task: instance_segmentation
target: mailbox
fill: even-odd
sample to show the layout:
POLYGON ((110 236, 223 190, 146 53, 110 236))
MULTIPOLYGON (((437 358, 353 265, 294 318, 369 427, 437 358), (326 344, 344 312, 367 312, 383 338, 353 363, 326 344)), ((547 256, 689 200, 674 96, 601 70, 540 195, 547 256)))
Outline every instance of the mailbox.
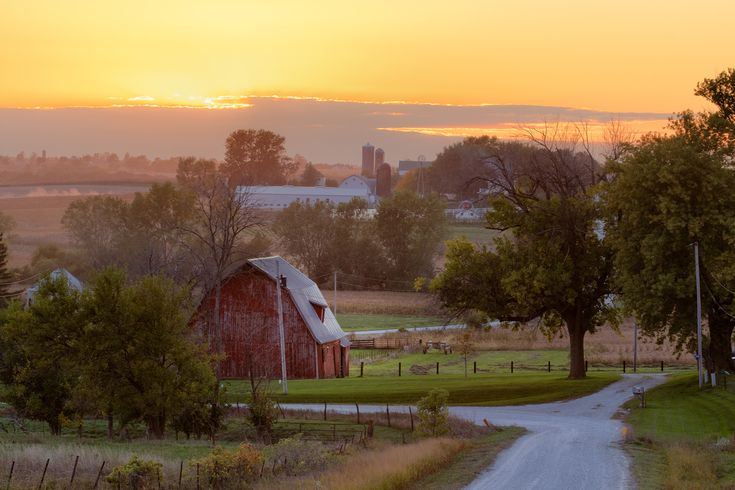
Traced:
POLYGON ((642 386, 637 385, 632 388, 633 395, 639 398, 640 400, 640 408, 645 408, 646 404, 645 403, 645 391, 643 386, 642 386))
POLYGON ((634 386, 633 389, 633 394, 638 396, 644 394, 644 388, 641 386, 634 386))

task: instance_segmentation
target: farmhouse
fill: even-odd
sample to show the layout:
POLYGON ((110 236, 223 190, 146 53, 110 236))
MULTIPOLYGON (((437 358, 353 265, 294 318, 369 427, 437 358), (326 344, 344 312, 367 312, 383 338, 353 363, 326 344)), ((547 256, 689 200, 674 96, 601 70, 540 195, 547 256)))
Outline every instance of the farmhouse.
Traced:
MULTIPOLYGON (((221 292, 221 350, 225 357, 219 362, 220 373, 223 378, 246 378, 253 377, 274 379, 281 378, 281 358, 278 316, 277 286, 281 288, 281 300, 285 338, 286 372, 288 379, 325 378, 349 376, 349 341, 336 320, 317 285, 282 257, 272 257, 251 259, 236 268, 223 282, 221 292)), ((213 350, 217 351, 214 330, 214 314, 215 292, 210 291, 200 305, 193 319, 195 327, 208 338, 213 350)))

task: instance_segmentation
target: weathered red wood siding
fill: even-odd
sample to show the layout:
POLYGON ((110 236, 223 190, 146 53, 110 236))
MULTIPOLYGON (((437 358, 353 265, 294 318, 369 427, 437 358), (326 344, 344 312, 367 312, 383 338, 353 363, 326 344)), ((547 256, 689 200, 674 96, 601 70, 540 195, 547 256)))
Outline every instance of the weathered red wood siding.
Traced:
MULTIPOLYGON (((247 268, 230 278, 223 284, 221 297, 222 339, 225 358, 220 363, 221 377, 226 378, 248 378, 251 368, 255 376, 276 379, 281 378, 280 345, 276 298, 276 282, 264 274, 251 268, 247 268)), ((286 353, 286 370, 289 379, 304 379, 341 376, 341 361, 339 340, 322 345, 318 344, 304 321, 286 289, 282 289, 282 297, 286 353)), ((214 344, 212 313, 214 309, 214 292, 199 306, 197 326, 214 344)), ((212 350, 216 352, 217 346, 211 345, 212 350)))

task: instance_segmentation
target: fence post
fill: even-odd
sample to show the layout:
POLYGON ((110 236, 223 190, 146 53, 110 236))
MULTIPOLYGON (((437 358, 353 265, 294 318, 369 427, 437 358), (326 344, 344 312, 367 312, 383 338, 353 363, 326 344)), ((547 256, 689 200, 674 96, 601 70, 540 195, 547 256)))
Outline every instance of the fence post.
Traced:
POLYGON ((625 374, 626 370, 626 362, 627 361, 623 360, 623 371, 625 374))
POLYGON ((512 360, 510 364, 510 370, 512 374, 514 371, 514 363, 512 360))
POLYGON ((363 373, 364 363, 362 360, 360 363, 360 377, 363 377, 363 373))
POLYGON ((10 489, 10 486, 14 468, 15 463, 14 459, 11 464, 11 466, 7 484, 7 489, 10 489))
POLYGON ((357 424, 360 424, 360 415, 359 406, 357 402, 355 402, 356 407, 357 419, 357 424))
POLYGON ((660 363, 660 369, 662 373, 664 370, 664 362, 663 359, 660 363))
POLYGON ((47 470, 50 460, 50 458, 47 458, 40 482, 39 485, 39 490, 41 489, 44 481, 47 470))
POLYGON ((408 407, 410 417, 411 429, 412 433, 414 430, 414 421, 411 406, 408 407))
POLYGON ((402 365, 402 364, 400 361, 398 364, 398 376, 401 377, 402 365))
MULTIPOLYGON (((180 463, 180 467, 178 483, 178 487, 180 490, 181 486, 182 477, 183 469, 183 460, 181 460, 180 463)), ((261 470, 261 477, 262 475, 262 468, 261 470)))
POLYGON ((436 373, 438 376, 439 372, 439 362, 436 362, 436 373))
POLYGON ((386 404, 386 408, 387 420, 388 426, 391 427, 390 415, 389 408, 389 404, 386 404))
POLYGON ((589 371, 588 370, 588 360, 585 360, 585 372, 589 371))
POLYGON ((75 476, 76 471, 79 459, 79 458, 78 454, 75 459, 75 462, 73 468, 72 474, 70 480, 70 488, 74 487, 73 486, 73 483, 75 476))
POLYGON ((548 361, 548 365, 547 367, 549 374, 551 371, 551 365, 550 361, 548 361))
POLYGON ((323 420, 326 421, 327 419, 327 404, 325 401, 324 403, 323 420))
POLYGON ((199 473, 200 475, 199 468, 199 463, 197 463, 196 466, 196 489, 199 490, 200 490, 200 482, 199 473))
MULTIPOLYGON (((96 489, 98 486, 106 461, 103 460, 97 475, 93 489, 96 489)), ((39 485, 39 490, 40 490, 41 487, 39 485)), ((47 464, 48 466, 48 462, 47 460, 47 464)), ((45 471, 44 469, 44 473, 45 475, 45 471)), ((42 481, 43 483, 43 478, 42 481)))

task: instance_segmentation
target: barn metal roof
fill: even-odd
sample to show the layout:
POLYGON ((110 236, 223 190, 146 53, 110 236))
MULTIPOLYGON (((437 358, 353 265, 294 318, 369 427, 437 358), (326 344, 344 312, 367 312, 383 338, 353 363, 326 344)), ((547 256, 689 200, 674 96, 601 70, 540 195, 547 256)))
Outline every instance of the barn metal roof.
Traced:
POLYGON ((341 328, 316 283, 280 256, 250 259, 247 261, 275 281, 278 273, 286 277, 287 289, 302 317, 319 343, 322 343, 339 340, 344 347, 350 345, 345 333, 341 328), (316 304, 325 308, 323 323, 310 303, 316 304))
POLYGON ((48 280, 54 281, 63 277, 66 281, 69 288, 80 292, 83 290, 83 286, 80 280, 75 277, 75 276, 65 269, 61 268, 51 271, 48 276, 44 277, 25 291, 26 301, 32 300, 35 295, 39 290, 42 284, 48 280))

